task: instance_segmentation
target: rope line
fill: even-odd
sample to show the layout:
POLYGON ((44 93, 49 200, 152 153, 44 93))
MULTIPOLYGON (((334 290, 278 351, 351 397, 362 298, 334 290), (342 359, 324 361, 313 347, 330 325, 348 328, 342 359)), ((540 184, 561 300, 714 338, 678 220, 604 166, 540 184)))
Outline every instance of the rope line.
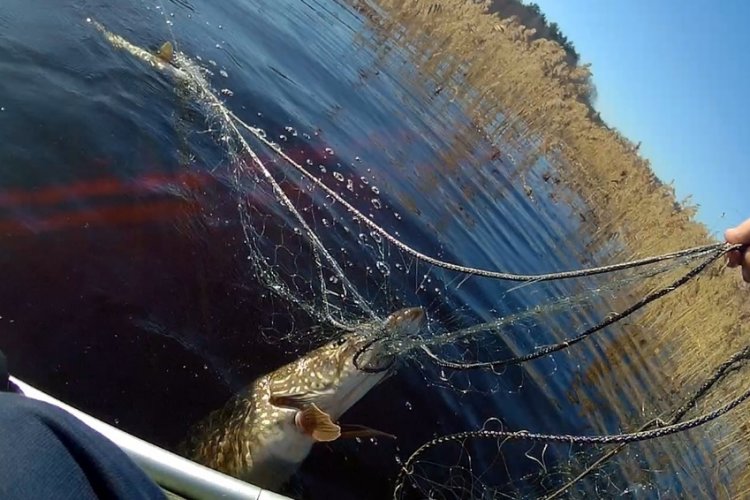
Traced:
MULTIPOLYGON (((741 368, 742 363, 750 359, 750 345, 735 354, 717 368, 712 376, 708 379, 695 392, 673 415, 670 419, 665 422, 659 418, 652 419, 641 427, 639 431, 645 430, 657 425, 670 425, 678 423, 687 412, 696 405, 699 400, 717 383, 730 373, 741 368)), ((625 447, 628 443, 621 443, 604 454, 579 474, 549 495, 545 496, 542 500, 553 500, 558 498, 573 486, 613 457, 625 447)))
POLYGON ((520 282, 539 282, 574 278, 597 275, 656 263, 683 257, 698 257, 724 248, 726 244, 720 243, 699 246, 659 255, 616 264, 568 271, 538 274, 519 274, 490 270, 467 266, 445 261, 425 254, 411 247, 392 235, 357 209, 333 189, 329 187, 320 179, 308 171, 290 157, 276 144, 264 137, 260 130, 247 124, 231 111, 226 110, 227 115, 240 126, 249 132, 258 140, 271 149, 302 175, 313 183, 371 229, 379 234, 393 245, 411 256, 424 262, 446 270, 495 279, 520 282))
POLYGON ((442 359, 435 354, 426 346, 420 346, 438 366, 455 370, 466 370, 484 368, 497 368, 514 364, 518 364, 536 359, 567 348, 581 341, 612 324, 630 315, 650 303, 669 294, 696 276, 707 267, 729 251, 735 249, 736 245, 723 245, 722 249, 716 252, 677 280, 662 288, 648 294, 623 311, 612 314, 599 323, 587 329, 573 338, 557 343, 543 346, 528 354, 500 360, 481 362, 470 362, 464 363, 442 359))

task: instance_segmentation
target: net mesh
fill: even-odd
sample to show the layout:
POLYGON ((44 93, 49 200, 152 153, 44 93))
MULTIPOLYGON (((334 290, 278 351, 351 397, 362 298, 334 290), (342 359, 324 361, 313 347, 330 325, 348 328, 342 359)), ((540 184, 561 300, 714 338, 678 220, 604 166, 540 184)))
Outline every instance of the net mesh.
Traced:
MULTIPOLYGON (((429 256, 408 241, 418 241, 398 210, 399 203, 359 157, 344 157, 317 140, 315 131, 302 131, 288 124, 269 131, 254 126, 230 111, 210 82, 213 71, 179 52, 174 62, 184 74, 177 91, 185 103, 179 121, 188 160, 200 154, 201 163, 214 165, 210 173, 231 192, 232 216, 221 215, 220 207, 207 203, 202 223, 236 225, 243 245, 246 277, 256 282, 275 304, 272 314, 285 317, 303 315, 316 327, 302 331, 294 325, 266 331, 265 342, 284 342, 302 349, 325 342, 363 322, 381 319, 400 307, 421 305, 428 311, 429 325, 415 336, 382 339, 405 368, 419 374, 428 390, 446 391, 458 398, 521 395, 529 384, 544 394, 548 386, 575 385, 575 367, 584 357, 565 345, 558 355, 545 357, 528 369, 497 361, 518 358, 553 344, 563 343, 596 326, 634 304, 633 291, 667 289, 697 261, 723 251, 716 246, 648 265, 571 281, 507 283, 435 264, 449 253, 440 246, 429 256), (481 373, 445 368, 444 363, 460 364, 488 363, 481 373), (486 308, 466 307, 463 293, 482 294, 486 308), (208 141, 220 146, 218 155, 200 147, 208 141)), ((659 447, 647 449, 644 444, 632 445, 601 461, 608 450, 601 446, 468 438, 448 441, 416 457, 395 492, 400 496, 419 498, 455 498, 580 497, 618 494, 640 496, 685 493, 664 477, 674 472, 674 465, 658 467, 675 438, 666 438, 659 447), (589 468, 584 480, 574 481, 589 468)), ((232 384, 232 371, 196 334, 167 332, 156 323, 145 319, 141 327, 156 335, 170 336, 187 349, 201 354, 227 384, 232 384)), ((624 330, 620 324, 595 331, 599 343, 590 348, 606 358, 603 346, 624 330)), ((687 416, 705 413, 728 401, 727 396, 701 398, 687 416)), ((635 422, 648 422, 669 412, 664 408, 630 409, 635 422)), ((478 428, 485 430, 506 430, 503 421, 489 416, 478 428)), ((718 422, 705 428, 710 440, 722 438, 724 431, 718 422)), ((707 476, 700 463, 682 463, 685 473, 707 476)), ((601 425, 598 431, 630 430, 617 421, 601 425)), ((722 477, 709 477, 705 484, 721 484, 722 477)), ((580 421, 595 427, 593 420, 581 415, 580 421)), ((700 481, 692 482, 693 492, 700 493, 700 481)), ((180 196, 201 196, 188 190, 180 196)))

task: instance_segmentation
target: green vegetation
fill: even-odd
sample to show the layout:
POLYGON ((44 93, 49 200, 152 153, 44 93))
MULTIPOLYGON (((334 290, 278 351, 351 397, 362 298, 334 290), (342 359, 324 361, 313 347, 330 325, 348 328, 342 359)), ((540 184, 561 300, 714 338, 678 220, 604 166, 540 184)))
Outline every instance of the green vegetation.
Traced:
MULTIPOLYGON (((583 197, 588 211, 581 217, 593 237, 592 253, 601 248, 621 248, 612 261, 657 254, 710 242, 709 230, 693 218, 697 209, 686 200, 678 203, 673 187, 656 178, 647 160, 639 156, 638 146, 604 123, 591 104, 595 94, 588 65, 580 66, 573 45, 533 6, 522 7, 510 0, 479 2, 463 0, 377 0, 378 11, 360 0, 355 6, 382 31, 410 47, 420 70, 436 79, 442 92, 451 92, 477 126, 483 128, 497 148, 513 147, 532 148, 532 159, 544 155, 556 171, 549 174, 583 197), (534 29, 522 23, 533 23, 534 29)), ((643 399, 658 412, 680 407, 681 398, 698 385, 724 360, 747 345, 749 308, 738 275, 713 266, 711 271, 645 310, 635 323, 625 328, 629 335, 606 347, 611 355, 607 366, 594 366, 585 376, 586 383, 596 383, 611 394, 611 401, 621 400, 622 380, 638 379, 637 373, 650 373, 665 384, 643 399), (617 359, 628 359, 627 363, 616 364, 617 359)), ((728 492, 732 497, 744 497, 750 490, 746 405, 723 419, 710 436, 720 441, 710 456, 714 466, 722 464, 736 477, 728 492)), ((736 394, 737 385, 731 382, 715 392, 711 404, 727 400, 729 393, 736 394)), ((705 486, 707 491, 721 491, 718 484, 705 486)), ((633 422, 634 429, 643 422, 633 422)))

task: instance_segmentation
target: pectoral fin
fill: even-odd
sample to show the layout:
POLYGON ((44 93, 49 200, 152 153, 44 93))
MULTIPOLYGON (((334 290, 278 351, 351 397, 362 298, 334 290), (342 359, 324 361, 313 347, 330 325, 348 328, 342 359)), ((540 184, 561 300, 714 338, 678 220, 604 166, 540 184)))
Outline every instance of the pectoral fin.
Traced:
POLYGON ((343 424, 340 436, 342 438, 355 438, 360 437, 364 438, 369 437, 384 437, 392 439, 398 439, 395 435, 360 425, 348 424, 343 424))
POLYGON ((315 441, 322 442, 332 441, 341 436, 341 428, 331 420, 331 416, 322 411, 315 404, 310 404, 295 415, 295 423, 302 432, 311 436, 315 441))

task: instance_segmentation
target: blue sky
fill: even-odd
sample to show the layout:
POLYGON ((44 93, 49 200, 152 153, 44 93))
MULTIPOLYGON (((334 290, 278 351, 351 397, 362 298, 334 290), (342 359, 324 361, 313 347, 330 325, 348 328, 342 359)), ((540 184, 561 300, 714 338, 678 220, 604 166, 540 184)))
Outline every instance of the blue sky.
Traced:
POLYGON ((584 62, 591 63, 598 94, 597 106, 605 120, 635 142, 642 141, 641 152, 650 160, 657 175, 666 182, 674 180, 679 199, 691 194, 700 207, 699 218, 718 234, 726 227, 750 217, 750 170, 747 159, 750 143, 750 1, 734 0, 535 0, 550 21, 556 21, 565 35, 573 41, 584 62))

